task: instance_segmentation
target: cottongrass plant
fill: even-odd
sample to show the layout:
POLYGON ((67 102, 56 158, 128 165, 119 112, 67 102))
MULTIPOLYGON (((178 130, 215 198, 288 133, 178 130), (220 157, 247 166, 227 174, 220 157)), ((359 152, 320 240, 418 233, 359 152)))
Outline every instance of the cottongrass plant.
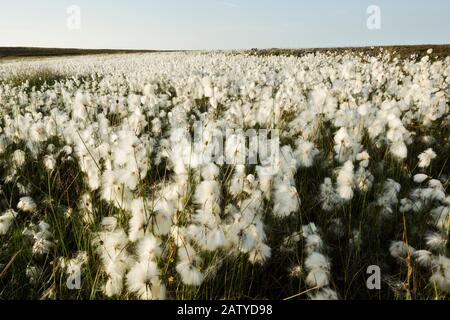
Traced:
POLYGON ((372 57, 361 53, 320 53, 294 57, 255 57, 247 54, 206 53, 172 53, 63 58, 40 61, 3 63, 0 72, 0 298, 69 299, 403 299, 448 299, 450 294, 450 254, 449 250, 450 208, 449 187, 450 121, 449 99, 450 59, 422 58, 400 59, 385 51, 372 57), (248 129, 279 133, 276 140, 277 158, 260 151, 257 163, 248 163, 256 143, 243 135, 248 129), (367 290, 365 269, 376 264, 383 270, 381 291, 367 290), (65 282, 79 273, 81 288, 70 291, 65 282), (216 150, 216 136, 227 137, 216 150), (199 122, 202 128, 200 139, 194 139, 199 122))

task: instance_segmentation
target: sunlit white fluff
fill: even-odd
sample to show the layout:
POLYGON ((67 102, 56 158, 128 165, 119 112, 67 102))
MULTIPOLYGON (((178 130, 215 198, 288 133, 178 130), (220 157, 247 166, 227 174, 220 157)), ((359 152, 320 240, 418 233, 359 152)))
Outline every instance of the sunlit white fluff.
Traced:
POLYGON ((327 211, 331 211, 335 209, 335 207, 340 205, 342 201, 342 199, 336 191, 333 185, 331 178, 325 178, 324 182, 320 185, 320 197, 322 208, 323 210, 327 211))
POLYGON ((126 284, 129 291, 135 294, 138 298, 146 300, 161 300, 165 298, 165 294, 166 290, 159 277, 160 273, 156 263, 152 261, 145 261, 136 263, 126 275, 126 284))
POLYGON ((320 301, 329 300, 338 300, 338 296, 336 292, 330 288, 322 288, 322 289, 308 295, 311 300, 322 300, 320 301))
POLYGON ((366 168, 369 166, 370 160, 370 156, 367 151, 364 151, 358 154, 357 153, 356 160, 360 162, 359 163, 361 167, 366 168))
POLYGON ((393 212, 393 206, 399 203, 398 194, 401 189, 401 185, 397 182, 392 179, 387 179, 384 183, 383 187, 383 191, 376 201, 376 204, 381 208, 381 212, 384 217, 389 217, 393 212))
POLYGON ((46 155, 44 158, 44 164, 45 168, 49 171, 53 171, 55 169, 56 165, 56 161, 53 155, 46 155))
POLYGON ((299 210, 300 202, 299 196, 296 188, 285 183, 280 183, 276 185, 274 193, 274 204, 273 211, 274 215, 281 218, 286 217, 292 214, 297 212, 299 210))
POLYGON ((447 204, 446 206, 440 206, 436 208, 431 211, 432 217, 434 221, 433 221, 436 227, 444 233, 448 232, 449 229, 450 231, 450 205, 447 204))
POLYGON ((245 166, 243 165, 237 165, 233 174, 231 178, 229 187, 229 191, 232 196, 237 196, 244 192, 244 181, 246 176, 245 171, 245 166))
POLYGON ((306 268, 310 270, 317 269, 330 270, 330 263, 326 257, 324 255, 317 252, 313 252, 313 253, 309 255, 305 262, 305 264, 306 268))
POLYGON ((418 264, 423 267, 426 268, 430 268, 432 263, 432 259, 433 257, 431 252, 426 250, 418 250, 414 252, 414 257, 418 264))
POLYGON ((54 243, 52 239, 53 235, 50 229, 50 225, 44 221, 40 221, 37 225, 32 224, 29 228, 24 229, 23 233, 24 235, 32 237, 33 242, 32 249, 32 254, 35 256, 40 256, 48 254, 53 247, 54 247, 54 243))
POLYGON ((249 252, 249 261, 254 264, 261 263, 259 264, 264 264, 264 262, 271 257, 271 248, 265 244, 263 243, 259 243, 253 250, 249 252))
POLYGON ((430 249, 440 251, 444 249, 447 245, 448 241, 448 237, 447 236, 440 233, 432 232, 427 235, 425 239, 427 245, 430 249))
POLYGON ((339 170, 337 178, 337 191, 342 199, 346 200, 350 200, 352 199, 354 194, 353 190, 354 184, 354 166, 352 162, 351 161, 347 161, 341 169, 339 170))
POLYGON ((13 165, 17 167, 21 167, 25 162, 26 158, 26 155, 24 151, 20 150, 15 150, 12 155, 12 159, 13 165))
POLYGON ((356 172, 354 178, 354 182, 356 186, 357 190, 358 190, 363 193, 365 193, 369 191, 372 187, 374 180, 374 176, 367 170, 363 167, 360 167, 356 172))
POLYGON ((205 210, 212 211, 217 209, 217 203, 220 197, 220 186, 218 181, 205 181, 201 182, 199 186, 197 186, 194 196, 195 203, 205 210))
POLYGON ((359 152, 360 146, 355 140, 348 132, 347 128, 342 127, 335 133, 334 137, 335 147, 334 145, 335 156, 336 160, 340 162, 340 163, 344 163, 348 161, 353 161, 356 156, 359 152))
POLYGON ((430 166, 432 160, 436 158, 436 153, 430 148, 425 151, 418 156, 419 162, 418 166, 421 168, 426 168, 430 166))
POLYGON ((0 235, 5 235, 9 230, 14 221, 18 214, 14 210, 10 209, 0 215, 0 235))
POLYGON ((427 175, 423 174, 418 174, 414 175, 414 182, 420 184, 422 183, 429 178, 427 175))
POLYGON ((312 269, 308 274, 305 281, 308 286, 312 288, 320 288, 325 287, 329 285, 329 272, 326 270, 319 268, 315 268, 317 269, 312 269))
POLYGON ((140 261, 144 261, 155 260, 161 255, 162 251, 161 246, 161 242, 159 239, 152 235, 147 235, 140 240, 137 247, 137 254, 140 260, 140 261))
POLYGON ((391 153, 396 157, 400 159, 404 159, 407 157, 408 151, 407 147, 405 143, 401 141, 400 141, 392 144, 390 148, 391 153))
POLYGON ((299 162, 300 166, 307 168, 311 167, 312 166, 314 162, 314 158, 319 154, 319 151, 312 142, 301 140, 300 139, 297 143, 296 155, 299 162))
MULTIPOLYGON (((306 240, 305 249, 307 253, 312 255, 315 252, 320 252, 323 248, 324 244, 322 238, 317 234, 313 234, 306 236, 306 240)), ((311 256, 307 259, 313 259, 311 256)))
POLYGON ((429 279, 430 283, 435 284, 438 288, 440 290, 446 293, 450 293, 450 259, 444 256, 440 256, 433 260, 432 265, 432 275, 429 279))
POLYGON ((27 212, 33 213, 34 212, 37 210, 37 206, 33 199, 30 197, 23 197, 21 198, 20 199, 18 205, 17 203, 17 208, 22 211, 27 212))
POLYGON ((184 260, 177 264, 176 268, 177 272, 181 275, 181 278, 184 284, 190 286, 197 286, 201 285, 204 279, 204 275, 193 265, 188 261, 184 260))
POLYGON ((401 258, 406 258, 411 256, 415 253, 415 249, 409 245, 401 241, 396 241, 398 242, 392 242, 389 249, 390 253, 392 257, 400 259, 401 258))

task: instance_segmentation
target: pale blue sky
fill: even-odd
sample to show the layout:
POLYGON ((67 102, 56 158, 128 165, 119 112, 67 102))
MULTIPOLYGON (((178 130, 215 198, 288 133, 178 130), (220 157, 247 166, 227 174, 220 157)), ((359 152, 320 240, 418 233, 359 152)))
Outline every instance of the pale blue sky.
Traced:
POLYGON ((228 49, 282 47, 321 47, 408 44, 437 44, 450 43, 450 1, 446 0, 314 0, 157 0, 13 0, 0 0, 0 46, 31 46, 99 48, 162 49, 228 49), (69 5, 78 5, 81 9, 81 30, 69 31, 66 25, 67 15, 66 10, 69 5), (381 30, 370 30, 366 28, 367 8, 371 4, 381 7, 381 30))

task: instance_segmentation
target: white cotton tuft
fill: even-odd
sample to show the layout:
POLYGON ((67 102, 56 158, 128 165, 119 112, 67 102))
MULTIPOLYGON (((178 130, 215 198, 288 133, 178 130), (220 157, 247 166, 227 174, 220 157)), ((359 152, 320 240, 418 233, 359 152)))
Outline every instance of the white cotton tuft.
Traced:
POLYGON ((430 166, 432 160, 436 158, 437 155, 436 154, 431 148, 429 148, 418 156, 419 162, 418 166, 421 168, 426 168, 430 166))
POLYGON ((181 275, 182 280, 185 285, 192 286, 200 286, 202 283, 204 279, 204 275, 194 266, 188 261, 183 261, 179 263, 178 263, 176 267, 177 272, 181 275))
POLYGON ((354 166, 352 162, 351 161, 347 161, 341 169, 339 170, 337 180, 337 191, 341 198, 345 200, 350 200, 352 199, 354 194, 353 190, 354 182, 354 166))
POLYGON ((316 293, 309 294, 310 299, 312 300, 325 301, 334 300, 338 300, 338 296, 336 292, 330 288, 320 288, 322 289, 315 292, 316 293))
POLYGON ((401 160, 406 159, 407 157, 408 151, 406 146, 404 142, 402 141, 398 142, 396 142, 391 145, 390 148, 391 153, 397 158, 401 160))
POLYGON ((282 218, 286 217, 298 211, 300 206, 300 200, 296 188, 285 183, 281 182, 275 187, 274 198, 274 204, 273 211, 275 216, 282 218))
POLYGON ((33 199, 30 197, 24 197, 20 198, 18 205, 17 203, 17 208, 22 211, 32 213, 36 211, 37 210, 37 206, 33 199))
POLYGON ((312 142, 301 140, 300 139, 297 143, 297 148, 295 152, 298 162, 301 167, 308 168, 312 166, 314 162, 315 157, 320 153, 319 151, 312 142))
POLYGON ((440 256, 432 261, 432 275, 430 278, 430 283, 435 284, 439 290, 445 293, 450 293, 450 259, 444 256, 440 256))
POLYGON ((49 171, 53 171, 55 169, 56 165, 56 161, 53 155, 48 155, 44 156, 44 164, 45 168, 49 171))
POLYGON ((135 264, 127 274, 126 277, 126 283, 128 290, 134 294, 141 299, 146 300, 161 300, 165 298, 165 286, 161 284, 159 277, 160 276, 160 272, 155 262, 151 261, 142 261, 135 264))
POLYGON ((0 235, 6 235, 14 221, 18 214, 14 210, 10 209, 0 215, 0 235))
POLYGON ((392 242, 390 247, 389 249, 391 256, 398 259, 403 258, 403 259, 413 255, 415 253, 415 249, 407 244, 401 241, 396 241, 398 242, 392 242))
POLYGON ((432 257, 433 257, 431 252, 426 250, 418 250, 414 252, 414 258, 420 266, 424 267, 425 268, 430 268, 432 263, 432 257))
POLYGON ((414 179, 414 182, 420 184, 427 180, 429 177, 427 175, 423 174, 416 174, 413 179, 414 179))

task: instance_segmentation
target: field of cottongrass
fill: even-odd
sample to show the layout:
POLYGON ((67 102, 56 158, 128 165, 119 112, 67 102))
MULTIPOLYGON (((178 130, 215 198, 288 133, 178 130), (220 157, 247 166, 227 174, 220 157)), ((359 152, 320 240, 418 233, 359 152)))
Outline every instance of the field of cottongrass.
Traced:
POLYGON ((450 295, 450 198, 448 194, 450 167, 450 58, 413 57, 401 59, 382 51, 376 56, 359 53, 321 53, 295 57, 268 57, 234 53, 160 53, 67 58, 0 64, 0 299, 448 299, 450 295), (378 266, 381 271, 381 290, 372 290, 367 286, 368 266, 378 266))

